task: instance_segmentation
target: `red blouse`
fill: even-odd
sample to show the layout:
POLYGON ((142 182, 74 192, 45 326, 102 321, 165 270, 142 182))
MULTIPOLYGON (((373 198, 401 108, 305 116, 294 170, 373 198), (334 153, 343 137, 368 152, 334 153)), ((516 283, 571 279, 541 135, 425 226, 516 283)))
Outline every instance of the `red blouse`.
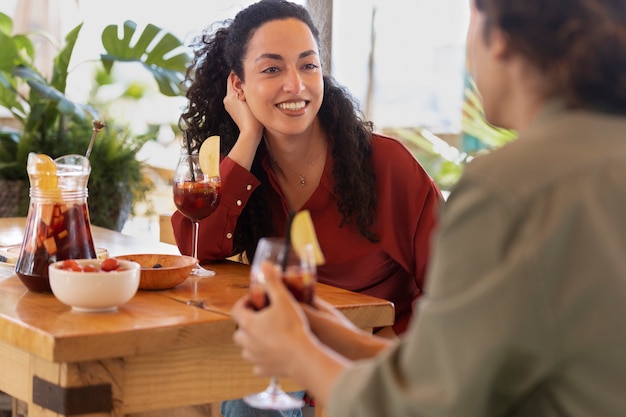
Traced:
MULTIPOLYGON (((318 280, 323 283, 393 301, 396 311, 394 329, 398 334, 404 332, 412 314, 414 301, 420 296, 428 260, 431 235, 435 226, 438 210, 443 201, 440 191, 430 177, 404 145, 394 139, 374 134, 372 144, 372 160, 376 176, 377 198, 376 218, 372 230, 380 236, 380 242, 371 243, 359 233, 355 225, 346 225, 340 228, 341 216, 337 208, 337 199, 333 192, 332 155, 328 153, 320 184, 302 208, 310 211, 320 245, 327 262, 318 268, 318 280)), ((221 162, 222 192, 220 205, 212 215, 200 222, 198 258, 202 260, 224 259, 233 253, 233 235, 237 220, 252 192, 260 183, 250 172, 227 157, 221 162)), ((268 166, 267 171, 273 193, 271 199, 274 226, 279 234, 283 235, 289 209, 273 171, 268 166)), ((172 223, 177 244, 183 254, 191 254, 191 223, 178 211, 172 215, 172 223)))

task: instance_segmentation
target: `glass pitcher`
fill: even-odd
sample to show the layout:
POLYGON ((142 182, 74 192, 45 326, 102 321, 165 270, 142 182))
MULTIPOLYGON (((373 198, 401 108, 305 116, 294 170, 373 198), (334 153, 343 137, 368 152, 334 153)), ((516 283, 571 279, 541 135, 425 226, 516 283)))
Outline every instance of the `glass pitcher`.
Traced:
POLYGON ((40 292, 50 291, 48 272, 48 265, 56 261, 67 259, 93 259, 97 257, 91 233, 87 201, 87 183, 91 169, 89 161, 84 155, 66 155, 53 160, 48 155, 29 153, 27 167, 30 183, 30 204, 28 212, 24 238, 15 270, 22 283, 31 291, 40 292))

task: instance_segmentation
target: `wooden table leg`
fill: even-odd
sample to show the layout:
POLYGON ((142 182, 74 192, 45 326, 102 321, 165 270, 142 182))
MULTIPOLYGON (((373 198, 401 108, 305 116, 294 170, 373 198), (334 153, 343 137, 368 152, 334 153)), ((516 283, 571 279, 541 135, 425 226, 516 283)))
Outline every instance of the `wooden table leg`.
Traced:
POLYGON ((31 398, 26 403, 28 417, 46 417, 52 415, 66 416, 70 415, 75 416, 99 414, 114 417, 121 417, 124 404, 123 391, 123 370, 124 364, 122 359, 116 359, 71 363, 53 363, 37 358, 32 358, 33 374, 31 393, 31 398))

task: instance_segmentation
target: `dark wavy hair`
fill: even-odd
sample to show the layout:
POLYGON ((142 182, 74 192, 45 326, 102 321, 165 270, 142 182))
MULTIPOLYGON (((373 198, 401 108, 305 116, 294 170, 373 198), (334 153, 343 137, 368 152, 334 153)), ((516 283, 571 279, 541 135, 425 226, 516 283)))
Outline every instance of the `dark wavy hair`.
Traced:
MULTIPOLYGON (((319 46, 319 33, 305 7, 283 0, 262 0, 239 12, 235 18, 218 23, 218 28, 210 27, 193 43, 194 57, 186 75, 188 107, 181 115, 179 124, 189 148, 198 149, 204 139, 212 135, 221 135, 221 151, 224 156, 231 150, 239 135, 239 129, 224 107, 223 100, 226 94, 226 82, 231 69, 244 81, 243 63, 249 41, 257 29, 267 22, 292 18, 302 21, 309 27, 319 46)), ((372 123, 363 119, 357 104, 353 97, 331 77, 324 76, 324 97, 318 115, 321 126, 327 134, 334 162, 333 175, 336 184, 334 190, 338 198, 338 209, 342 216, 340 227, 354 223, 364 237, 374 242, 379 240, 378 235, 371 230, 375 215, 376 198, 375 177, 370 158, 371 148, 372 123)), ((245 252, 250 260, 260 237, 274 234, 269 207, 266 196, 269 185, 266 174, 261 165, 261 154, 265 153, 264 145, 260 145, 250 171, 262 182, 249 200, 238 221, 234 238, 235 253, 245 252)))
POLYGON ((562 95, 570 107, 591 109, 622 114, 626 112, 626 3, 622 0, 475 0, 476 8, 486 15, 486 37, 494 26, 505 32, 514 48, 547 75, 550 82, 550 93, 562 95))

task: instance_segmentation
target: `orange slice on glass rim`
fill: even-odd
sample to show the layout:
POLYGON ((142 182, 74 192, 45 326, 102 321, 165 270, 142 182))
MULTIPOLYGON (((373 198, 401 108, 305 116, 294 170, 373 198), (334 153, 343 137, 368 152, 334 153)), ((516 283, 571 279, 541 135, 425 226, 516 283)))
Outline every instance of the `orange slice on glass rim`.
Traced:
POLYGON ((204 174, 210 177, 217 177, 221 174, 219 173, 220 153, 220 136, 213 135, 207 138, 202 144, 199 151, 199 164, 204 174))
POLYGON ((293 247, 300 257, 302 257, 305 251, 306 246, 310 244, 312 247, 316 265, 322 265, 325 263, 325 259, 319 244, 309 210, 303 210, 295 214, 291 224, 290 235, 293 247))

